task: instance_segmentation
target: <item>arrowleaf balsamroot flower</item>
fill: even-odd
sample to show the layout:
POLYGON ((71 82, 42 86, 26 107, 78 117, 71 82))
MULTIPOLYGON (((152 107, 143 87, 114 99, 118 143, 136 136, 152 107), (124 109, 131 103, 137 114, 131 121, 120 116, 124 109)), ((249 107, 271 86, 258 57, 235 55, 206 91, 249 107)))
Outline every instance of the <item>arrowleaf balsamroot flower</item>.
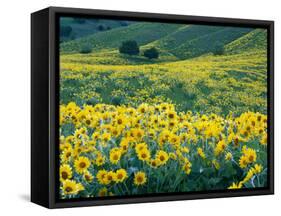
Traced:
POLYGON ((144 172, 140 171, 136 173, 135 172, 134 180, 134 184, 138 186, 144 185, 146 183, 147 179, 146 174, 144 172))

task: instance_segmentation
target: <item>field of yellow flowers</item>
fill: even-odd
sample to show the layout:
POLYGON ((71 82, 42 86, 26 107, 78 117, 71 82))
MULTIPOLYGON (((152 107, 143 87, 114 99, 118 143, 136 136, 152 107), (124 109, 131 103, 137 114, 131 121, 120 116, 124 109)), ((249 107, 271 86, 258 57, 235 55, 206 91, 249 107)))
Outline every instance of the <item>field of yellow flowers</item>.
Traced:
POLYGON ((267 187, 267 31, 263 29, 224 26, 190 25, 170 23, 130 22, 126 24, 104 20, 84 20, 84 22, 68 19, 61 23, 72 26, 76 33, 86 34, 81 38, 71 35, 60 43, 60 155, 59 177, 60 181, 60 199, 112 196, 122 196, 163 193, 219 190, 267 187), (139 45, 139 55, 130 55, 120 52, 119 47, 125 40, 132 40, 139 45), (153 47, 159 51, 159 57, 152 59, 144 57, 144 51, 153 47), (95 28, 103 23, 111 25, 101 31, 95 28), (216 52, 217 44, 224 51, 216 52), (85 46, 89 51, 82 51, 85 46))
POLYGON ((248 111, 260 112, 265 114, 267 112, 266 63, 266 50, 257 51, 221 56, 206 55, 197 58, 178 61, 157 62, 133 64, 129 62, 127 57, 114 57, 118 53, 105 52, 103 57, 101 53, 81 54, 66 54, 61 56, 61 79, 60 83, 61 87, 60 102, 64 104, 74 101, 80 106, 84 104, 93 105, 100 103, 119 105, 124 105, 136 107, 142 103, 154 104, 165 103, 171 103, 175 104, 177 110, 186 112, 187 110, 226 115, 231 111, 238 115, 248 111))
POLYGON ((143 103, 136 107, 122 105, 118 106, 103 104, 79 106, 73 102, 60 106, 60 167, 61 197, 66 198, 112 196, 131 195, 153 193, 199 191, 221 189, 251 188, 264 186, 267 182, 266 170, 267 164, 266 146, 267 142, 267 116, 257 112, 245 112, 238 116, 231 113, 224 117, 212 113, 208 115, 190 112, 177 112, 175 106, 169 103, 161 103, 157 105, 151 105, 143 103))

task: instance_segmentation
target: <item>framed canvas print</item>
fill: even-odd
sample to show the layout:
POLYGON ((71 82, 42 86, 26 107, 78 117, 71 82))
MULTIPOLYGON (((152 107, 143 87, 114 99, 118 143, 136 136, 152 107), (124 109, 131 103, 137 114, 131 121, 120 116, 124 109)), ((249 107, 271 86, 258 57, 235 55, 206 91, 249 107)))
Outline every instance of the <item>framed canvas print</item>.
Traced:
POLYGON ((51 208, 193 199, 273 194, 273 156, 273 47, 273 21, 267 21, 127 12, 51 7, 31 14, 32 58, 31 74, 32 92, 31 195, 32 202, 51 208))

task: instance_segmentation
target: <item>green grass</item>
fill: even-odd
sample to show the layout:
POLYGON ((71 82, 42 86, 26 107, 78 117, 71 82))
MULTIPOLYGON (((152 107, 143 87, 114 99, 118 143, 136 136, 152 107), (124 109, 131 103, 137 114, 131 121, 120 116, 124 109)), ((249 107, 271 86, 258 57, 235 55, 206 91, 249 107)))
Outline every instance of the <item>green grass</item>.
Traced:
POLYGON ((141 23, 136 23, 124 28, 117 28, 107 31, 95 33, 89 36, 66 42, 61 44, 61 53, 76 53, 86 44, 90 45, 93 49, 93 53, 101 53, 108 52, 108 50, 117 51, 122 41, 129 40, 136 40, 141 47, 142 50, 152 47, 157 47, 160 51, 160 57, 162 56, 166 57, 166 60, 176 60, 196 57, 213 51, 218 44, 218 43, 225 47, 237 39, 246 35, 254 29, 250 28, 226 27, 215 26, 197 25, 166 24, 159 23, 141 23))
MULTIPOLYGON (((182 59, 196 57, 206 53, 212 52, 218 44, 220 44, 224 46, 229 43, 235 40, 253 30, 253 29, 249 28, 225 27, 212 27, 220 29, 206 34, 201 35, 199 31, 198 36, 199 37, 194 38, 171 50, 171 52, 177 56, 182 59)), ((204 28, 204 26, 201 27, 204 28)))
MULTIPOLYGON (((71 36, 74 36, 75 39, 95 34, 101 31, 97 28, 101 25, 107 28, 108 27, 111 29, 123 27, 127 27, 122 25, 122 21, 123 23, 124 21, 115 20, 99 19, 83 19, 85 23, 80 23, 76 22, 74 18, 68 17, 62 17, 59 23, 63 26, 69 26, 72 28, 72 32, 71 36)), ((126 22, 127 26, 135 22, 126 22)), ((69 38, 64 38, 68 41, 71 40, 70 36, 69 38)))
POLYGON ((103 49, 113 49, 117 50, 123 41, 130 40, 136 40, 139 45, 143 45, 159 39, 167 35, 182 26, 178 24, 170 25, 172 24, 152 23, 136 23, 129 26, 125 28, 117 28, 107 31, 97 33, 90 36, 85 37, 64 43, 62 43, 60 47, 62 52, 79 52, 80 48, 85 44, 90 44, 92 47, 94 52, 99 51, 103 49))
POLYGON ((158 40, 147 45, 148 46, 155 46, 160 49, 163 50, 168 51, 175 50, 179 47, 188 42, 203 36, 209 35, 222 29, 221 27, 212 26, 198 25, 185 25, 172 33, 158 40))
POLYGON ((226 45, 226 52, 229 53, 238 53, 245 52, 253 50, 266 50, 267 48, 267 31, 263 29, 256 29, 243 36, 232 42, 226 45))

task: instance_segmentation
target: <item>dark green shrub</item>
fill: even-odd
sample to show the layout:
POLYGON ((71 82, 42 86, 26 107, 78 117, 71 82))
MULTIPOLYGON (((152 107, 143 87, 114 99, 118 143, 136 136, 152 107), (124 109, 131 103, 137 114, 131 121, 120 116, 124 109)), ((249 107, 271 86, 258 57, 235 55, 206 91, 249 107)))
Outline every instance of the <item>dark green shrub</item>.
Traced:
POLYGON ((179 82, 179 81, 175 83, 175 87, 181 89, 182 89, 184 85, 183 82, 179 82))
POLYGON ((144 56, 148 58, 149 59, 157 59, 159 56, 159 51, 154 47, 151 48, 144 51, 144 56))
POLYGON ((100 102, 99 99, 98 99, 94 97, 90 99, 88 99, 86 103, 89 105, 92 105, 93 106, 99 103, 100 102))
POLYGON ((103 91, 103 87, 98 86, 98 87, 95 88, 95 90, 97 93, 101 93, 103 91))
POLYGON ((123 26, 128 26, 128 23, 125 21, 120 21, 120 25, 123 26))
POLYGON ((98 25, 97 29, 100 31, 103 31, 107 28, 103 25, 98 25))
POLYGON ((130 40, 122 42, 121 46, 119 48, 119 52, 124 54, 135 55, 139 54, 139 47, 136 41, 132 40, 130 40))
POLYGON ((81 47, 80 52, 80 53, 85 54, 93 52, 92 51, 92 49, 90 45, 89 44, 85 44, 81 47))
POLYGON ((120 105, 124 102, 124 98, 121 96, 113 96, 111 99, 111 103, 116 106, 120 105))

